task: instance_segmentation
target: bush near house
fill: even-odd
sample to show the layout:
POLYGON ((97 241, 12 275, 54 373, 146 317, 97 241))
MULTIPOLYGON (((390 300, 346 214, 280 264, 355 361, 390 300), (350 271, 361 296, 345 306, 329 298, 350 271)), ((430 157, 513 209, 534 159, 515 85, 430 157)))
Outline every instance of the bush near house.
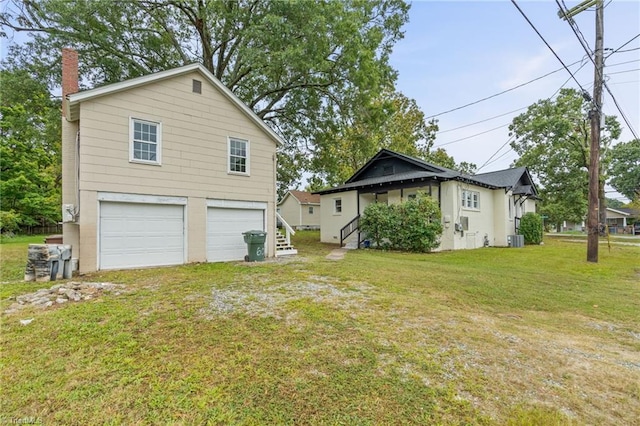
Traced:
POLYGON ((440 222, 440 211, 437 203, 434 199, 423 193, 418 193, 415 198, 401 203, 388 205, 384 204, 374 203, 366 207, 360 222, 360 229, 369 236, 377 248, 389 248, 406 251, 417 252, 428 252, 439 246, 439 238, 442 233, 442 226, 440 222))
POLYGON ((523 215, 520 221, 519 233, 524 236, 525 244, 541 244, 543 237, 543 224, 542 217, 535 213, 530 212, 523 215))

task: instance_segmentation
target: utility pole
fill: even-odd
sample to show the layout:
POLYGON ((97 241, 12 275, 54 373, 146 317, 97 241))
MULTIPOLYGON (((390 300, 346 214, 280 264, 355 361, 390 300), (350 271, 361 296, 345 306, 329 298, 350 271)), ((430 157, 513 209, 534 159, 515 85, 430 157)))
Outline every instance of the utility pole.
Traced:
POLYGON ((568 19, 594 5, 596 9, 595 35, 594 70, 594 85, 592 103, 592 107, 589 113, 590 119, 590 145, 588 209, 587 224, 587 261, 597 263, 598 259, 599 225, 599 183, 600 149, 601 120, 602 108, 603 66, 604 62, 603 53, 604 22, 603 15, 603 0, 587 0, 567 11, 561 11, 561 17, 568 19))

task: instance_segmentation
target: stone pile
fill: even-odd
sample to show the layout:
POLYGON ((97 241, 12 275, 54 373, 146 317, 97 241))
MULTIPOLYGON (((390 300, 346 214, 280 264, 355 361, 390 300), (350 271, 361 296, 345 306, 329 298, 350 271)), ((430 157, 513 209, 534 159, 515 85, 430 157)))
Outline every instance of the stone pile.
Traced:
POLYGON ((97 297, 104 292, 112 292, 116 295, 119 295, 125 286, 120 284, 108 283, 76 282, 69 282, 55 285, 50 288, 41 289, 33 293, 17 296, 14 303, 5 311, 5 314, 13 313, 29 306, 39 308, 45 308, 70 302, 77 302, 89 300, 97 297))

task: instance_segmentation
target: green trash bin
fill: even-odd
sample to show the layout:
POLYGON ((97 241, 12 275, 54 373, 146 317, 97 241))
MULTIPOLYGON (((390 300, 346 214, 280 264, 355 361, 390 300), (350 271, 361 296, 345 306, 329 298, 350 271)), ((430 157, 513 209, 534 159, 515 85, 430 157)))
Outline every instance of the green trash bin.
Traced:
POLYGON ((265 231, 257 230, 251 230, 243 233, 245 243, 247 243, 248 253, 245 257, 245 261, 250 262, 259 261, 263 261, 265 253, 264 245, 266 238, 267 233, 265 231))

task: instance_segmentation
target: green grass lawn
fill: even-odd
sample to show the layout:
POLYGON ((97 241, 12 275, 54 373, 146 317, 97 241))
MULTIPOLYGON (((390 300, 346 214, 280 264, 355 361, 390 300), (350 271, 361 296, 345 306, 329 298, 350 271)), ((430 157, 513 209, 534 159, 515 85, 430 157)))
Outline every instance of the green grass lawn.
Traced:
MULTIPOLYGON (((586 245, 548 238, 543 245, 514 249, 492 248, 421 255, 367 250, 350 251, 340 262, 324 258, 335 246, 320 244, 318 232, 298 232, 294 241, 300 255, 290 259, 257 263, 192 264, 178 267, 94 273, 79 280, 125 284, 121 294, 105 293, 93 300, 1 315, 1 420, 36 418, 47 424, 420 424, 557 425, 574 424, 635 424, 640 416, 640 247, 621 245, 600 248, 599 264, 586 263, 586 245), (20 325, 20 319, 34 318, 29 325, 20 325)), ((32 240, 2 243, 1 311, 8 308, 16 296, 50 285, 21 283, 27 244, 32 240)))

